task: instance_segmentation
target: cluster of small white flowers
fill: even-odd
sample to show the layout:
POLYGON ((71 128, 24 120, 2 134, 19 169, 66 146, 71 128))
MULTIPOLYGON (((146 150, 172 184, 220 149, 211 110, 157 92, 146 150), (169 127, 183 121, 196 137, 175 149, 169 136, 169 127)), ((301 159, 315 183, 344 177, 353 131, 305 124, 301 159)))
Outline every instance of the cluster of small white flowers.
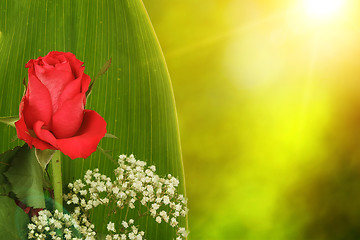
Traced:
POLYGON ((83 239, 90 240, 96 240, 96 233, 94 230, 94 225, 89 222, 85 214, 80 214, 80 208, 76 207, 73 213, 71 214, 62 213, 57 210, 52 214, 49 210, 43 210, 38 213, 38 216, 33 216, 31 219, 32 223, 28 224, 28 239, 34 239, 41 240, 50 239, 59 240, 66 239, 79 240, 83 239))
POLYGON ((122 228, 122 230, 121 234, 117 234, 116 231, 115 224, 111 222, 107 223, 107 228, 109 232, 113 232, 115 234, 108 234, 105 239, 106 240, 124 240, 128 239, 133 240, 142 240, 144 235, 144 232, 139 230, 136 226, 133 225, 135 220, 131 219, 128 221, 122 221, 120 228, 122 228))
MULTIPOLYGON (((110 201, 116 203, 116 206, 121 209, 127 206, 134 209, 136 204, 145 206, 147 210, 145 213, 140 213, 141 216, 148 214, 152 216, 157 223, 165 222, 175 229, 177 236, 176 240, 181 240, 187 237, 188 232, 184 227, 180 227, 179 218, 187 215, 188 210, 186 206, 187 201, 183 195, 177 193, 177 188, 179 184, 179 180, 169 174, 166 178, 162 178, 157 175, 155 166, 146 167, 146 163, 135 159, 133 155, 129 156, 121 155, 118 161, 119 167, 114 170, 116 179, 113 181, 105 175, 100 174, 98 168, 92 171, 88 170, 84 176, 83 180, 78 180, 67 185, 71 192, 64 196, 64 199, 68 205, 75 204, 74 212, 70 214, 61 213, 56 210, 53 214, 47 210, 40 211, 38 216, 32 217, 32 223, 28 224, 29 233, 27 238, 32 239, 52 239, 60 240, 61 239, 81 239, 92 240, 96 238, 94 227, 87 219, 88 211, 100 205, 109 203, 110 201)), ((120 223, 116 224, 110 221, 107 225, 108 234, 106 236, 105 240, 140 240, 144 239, 144 232, 139 230, 134 224, 134 219, 125 220, 120 223)))
MULTIPOLYGON (((183 195, 177 193, 177 188, 179 184, 179 180, 170 174, 166 178, 162 178, 157 175, 155 166, 146 167, 146 162, 137 160, 132 156, 120 155, 118 161, 119 167, 114 170, 116 179, 113 181, 105 175, 100 174, 98 169, 87 171, 83 180, 78 180, 68 185, 71 192, 64 197, 68 204, 73 204, 79 206, 85 212, 93 208, 103 204, 107 204, 113 200, 121 210, 126 205, 133 209, 138 202, 147 208, 147 213, 151 215, 157 223, 166 222, 175 229, 178 236, 176 240, 184 239, 188 233, 185 229, 179 226, 178 217, 186 217, 188 210, 186 206, 187 201, 183 195)), ((111 235, 107 239, 125 239, 125 233, 122 235, 111 235)), ((143 234, 137 234, 136 237, 128 235, 128 239, 142 239, 143 234)), ((124 231, 125 227, 118 226, 119 231, 124 231)))

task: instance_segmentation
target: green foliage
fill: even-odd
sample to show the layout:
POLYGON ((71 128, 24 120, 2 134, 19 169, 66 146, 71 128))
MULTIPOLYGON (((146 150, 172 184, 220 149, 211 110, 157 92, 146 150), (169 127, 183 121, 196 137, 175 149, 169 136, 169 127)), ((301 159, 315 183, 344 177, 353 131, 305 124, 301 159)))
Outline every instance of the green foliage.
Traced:
MULTIPOLYGON (((96 83, 88 99, 86 108, 96 110, 107 122, 107 130, 119 139, 107 138, 102 140, 100 147, 105 151, 98 151, 87 159, 72 160, 64 156, 62 169, 64 185, 82 177, 87 169, 99 168, 101 172, 110 176, 116 166, 116 159, 119 154, 134 154, 137 159, 156 165, 158 174, 163 175, 170 173, 179 178, 181 183, 180 191, 184 193, 184 182, 175 104, 170 80, 162 53, 145 9, 140 0, 93 0, 75 1, 69 0, 59 1, 51 0, 47 1, 37 0, 32 1, 21 0, 14 2, 0 0, 0 116, 9 116, 18 114, 19 105, 23 92, 22 80, 27 74, 24 66, 27 61, 54 50, 72 52, 86 65, 85 72, 93 78, 107 60, 112 58, 111 67, 96 83), (113 160, 104 156, 102 152, 109 153, 113 160)), ((150 217, 138 217, 137 213, 125 209, 114 211, 110 205, 96 210, 92 215, 91 219, 99 232, 103 232, 108 221, 117 222, 125 217, 134 219, 146 233, 146 239, 172 239, 175 235, 172 228, 163 224, 159 225, 150 217)), ((16 134, 15 130, 5 125, 0 125, 0 150, 4 151, 20 142, 10 143, 10 139, 16 134)))
POLYGON ((18 207, 15 203, 13 199, 4 196, 0 196, 0 239, 6 239, 17 240, 26 239, 27 232, 26 232, 28 221, 29 223, 29 218, 22 209, 18 207))
POLYGON ((8 195, 8 194, 11 190, 10 184, 9 183, 5 176, 2 174, 7 171, 10 166, 11 161, 14 157, 20 148, 21 147, 16 147, 15 149, 9 150, 5 152, 0 155, 0 194, 3 195, 8 195))
POLYGON ((26 143, 23 147, 14 149, 15 153, 11 159, 10 165, 8 169, 4 174, 7 178, 11 186, 11 190, 21 202, 25 203, 27 206, 37 208, 45 208, 45 203, 43 189, 43 171, 37 160, 35 156, 35 152, 34 148, 30 149, 26 143))

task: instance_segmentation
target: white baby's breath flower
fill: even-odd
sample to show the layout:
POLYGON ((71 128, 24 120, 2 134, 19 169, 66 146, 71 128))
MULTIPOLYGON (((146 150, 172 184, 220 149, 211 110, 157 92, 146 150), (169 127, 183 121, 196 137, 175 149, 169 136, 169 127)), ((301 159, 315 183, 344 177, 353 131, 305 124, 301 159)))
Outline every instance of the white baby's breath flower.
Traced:
POLYGON ((56 232, 59 231, 63 233, 64 239, 77 239, 73 230, 73 228, 80 230, 85 237, 90 240, 95 240, 96 233, 91 229, 86 228, 82 230, 79 227, 84 220, 87 221, 86 219, 81 220, 77 217, 79 216, 75 211, 71 215, 62 213, 56 210, 53 214, 47 210, 43 210, 38 213, 38 216, 33 216, 31 219, 32 223, 28 224, 28 227, 30 231, 28 235, 28 239, 47 239, 47 236, 51 237, 51 239, 57 239, 61 240, 61 238, 56 235, 56 232))
POLYGON ((172 219, 171 217, 170 225, 173 227, 175 227, 178 223, 175 217, 173 217, 172 219))
POLYGON ((122 221, 122 224, 124 228, 128 228, 128 223, 124 221, 122 221))
POLYGON ((112 191, 114 194, 118 194, 120 190, 117 186, 113 188, 112 191))
POLYGON ((168 196, 166 194, 163 198, 163 201, 165 205, 166 205, 170 204, 170 200, 168 196))
POLYGON ((156 171, 156 167, 153 165, 149 167, 150 170, 154 172, 156 171))
POLYGON ((114 223, 110 222, 107 224, 107 230, 109 231, 116 232, 114 223))
MULTIPOLYGON (((187 215, 186 201, 185 197, 177 192, 177 188, 179 184, 179 180, 170 174, 163 178, 156 174, 156 166, 147 167, 146 162, 135 159, 134 155, 127 156, 122 154, 118 160, 118 167, 114 170, 115 176, 114 180, 100 173, 99 169, 90 170, 86 171, 83 180, 79 179, 68 185, 70 192, 63 197, 67 204, 71 204, 75 206, 74 211, 71 216, 56 212, 53 215, 49 212, 45 212, 28 226, 29 230, 29 239, 36 239, 42 234, 48 234, 52 233, 55 240, 57 237, 54 230, 63 230, 71 226, 76 227, 86 240, 91 240, 95 239, 94 225, 87 220, 88 211, 100 205, 115 203, 117 208, 122 209, 125 207, 134 208, 141 205, 146 206, 150 215, 158 223, 165 222, 174 228, 177 234, 177 238, 182 239, 187 236, 188 232, 179 226, 178 218, 187 215)), ((134 220, 130 219, 129 221, 123 221, 117 225, 115 223, 109 222, 107 226, 109 233, 106 237, 108 239, 131 239, 142 240, 144 235, 143 231, 139 232, 137 226, 134 225, 134 220), (116 232, 116 225, 120 232, 116 232)), ((73 232, 64 233, 63 237, 68 238, 70 235, 74 240, 73 232)), ((146 213, 138 213, 141 215, 146 215, 146 213)))
POLYGON ((156 210, 159 209, 160 205, 156 203, 154 203, 151 205, 152 209, 156 210))
POLYGON ((87 190, 81 190, 78 192, 82 195, 86 195, 87 194, 87 190))
POLYGON ((178 229, 178 233, 184 237, 187 237, 188 233, 185 228, 182 227, 178 229))
POLYGON ((72 203, 77 204, 78 204, 79 200, 77 196, 75 195, 73 195, 72 199, 72 203))

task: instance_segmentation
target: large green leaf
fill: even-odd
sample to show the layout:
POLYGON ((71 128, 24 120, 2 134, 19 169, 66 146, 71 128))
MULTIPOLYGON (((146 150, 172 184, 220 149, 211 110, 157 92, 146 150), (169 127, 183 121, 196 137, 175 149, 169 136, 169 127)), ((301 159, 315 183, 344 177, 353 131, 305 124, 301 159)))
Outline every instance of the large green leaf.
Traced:
MULTIPOLYGON (((108 131, 118 137, 118 139, 104 139, 99 145, 105 150, 112 150, 111 155, 116 159, 120 153, 133 154, 139 159, 156 165, 160 174, 170 173, 180 178, 180 191, 184 193, 184 181, 176 112, 170 79, 161 50, 143 4, 140 0, 84 0, 80 1, 66 0, 58 1, 50 0, 14 1, 0 0, 0 116, 12 116, 18 114, 18 106, 24 90, 22 80, 27 75, 24 65, 29 59, 44 55, 53 50, 73 52, 79 59, 85 62, 85 72, 94 77, 108 59, 112 59, 111 68, 97 80, 87 102, 87 108, 95 110, 103 116, 108 124, 108 131)), ((116 164, 98 151, 87 159, 71 160, 67 157, 63 159, 63 172, 64 184, 80 178, 87 169, 99 168, 101 172, 110 175, 116 164)), ((134 213, 129 213, 147 234, 146 239, 173 239, 174 235, 173 230, 165 224, 155 224, 152 218, 137 218, 134 213)), ((108 220, 124 216, 126 209, 114 216, 109 207, 96 210, 91 219, 101 232, 108 220)), ((20 142, 9 143, 16 132, 8 126, 0 125, 0 150, 4 151, 20 142)))
POLYGON ((43 175, 44 173, 41 167, 36 158, 34 148, 30 149, 26 143, 23 147, 14 149, 12 152, 16 152, 11 158, 10 166, 4 174, 9 182, 11 186, 11 191, 16 194, 17 198, 28 206, 36 208, 45 208, 45 199, 43 193, 43 184, 44 180, 43 175))
POLYGON ((27 223, 29 222, 29 218, 27 214, 20 208, 15 204, 14 200, 8 197, 4 196, 0 196, 0 239, 6 239, 17 240, 26 239, 27 233, 24 229, 27 229, 27 223))
POLYGON ((11 191, 11 187, 9 182, 6 178, 4 174, 9 168, 12 160, 20 148, 21 147, 17 147, 15 148, 7 151, 1 154, 0 155, 0 194, 3 196, 7 196, 10 191, 11 191))

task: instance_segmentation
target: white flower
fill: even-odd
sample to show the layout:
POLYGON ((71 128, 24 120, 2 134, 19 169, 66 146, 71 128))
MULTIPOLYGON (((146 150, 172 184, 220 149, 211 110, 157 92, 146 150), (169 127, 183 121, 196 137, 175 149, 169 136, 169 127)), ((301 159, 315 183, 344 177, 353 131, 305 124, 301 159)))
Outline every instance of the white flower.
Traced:
POLYGON ((119 189, 117 186, 113 188, 112 191, 114 194, 118 194, 120 189, 119 189))
MULTIPOLYGON (((147 206, 147 210, 157 223, 166 222, 175 229, 178 238, 183 239, 184 235, 188 234, 184 228, 180 229, 178 218, 186 216, 188 210, 186 206, 186 200, 183 195, 177 193, 177 188, 180 181, 169 173, 164 179, 155 173, 157 167, 153 166, 147 167, 146 162, 135 159, 134 155, 127 156, 122 154, 118 160, 119 166, 114 170, 115 176, 114 180, 100 173, 98 169, 88 170, 84 176, 83 180, 77 180, 68 185, 70 192, 63 197, 68 204, 72 204, 76 207, 70 218, 56 211, 53 218, 50 212, 31 221, 33 225, 28 226, 29 230, 34 232, 28 234, 34 238, 38 238, 46 229, 50 228, 45 235, 56 229, 62 230, 67 227, 73 226, 81 232, 85 239, 90 240, 95 239, 94 225, 90 223, 87 219, 88 210, 92 209, 100 205, 116 203, 116 208, 123 209, 124 207, 137 208, 141 205, 147 206), (35 226, 34 230, 29 229, 35 226), (41 230, 38 229, 40 225, 41 230)), ((128 222, 124 221, 120 224, 119 234, 112 235, 108 235, 106 239, 131 239, 142 240, 144 233, 143 231, 139 232, 137 227, 133 225, 134 221, 131 218, 128 222)), ((108 230, 115 233, 115 224, 111 222, 107 226, 108 230)), ((138 209, 140 215, 146 214, 138 209)))
POLYGON ((87 194, 87 190, 81 190, 78 192, 82 195, 86 195, 87 194))
POLYGON ((107 230, 110 231, 116 232, 115 228, 114 223, 110 222, 107 224, 107 230))
POLYGON ((121 192, 118 194, 119 198, 125 198, 128 196, 123 192, 121 192))
POLYGON ((125 234, 121 234, 121 240, 126 240, 127 238, 125 234))
POLYGON ((32 224, 28 224, 28 229, 33 230, 36 228, 36 225, 32 224))
POLYGON ((156 203, 152 204, 151 207, 155 210, 159 209, 160 205, 156 203))
POLYGON ((172 197, 175 193, 175 188, 173 186, 169 186, 168 190, 167 188, 167 193, 169 193, 172 197))
POLYGON ((73 195, 72 199, 72 203, 77 204, 79 201, 78 197, 75 195, 73 195))
POLYGON ((167 222, 168 218, 167 213, 165 211, 162 211, 161 210, 160 215, 164 220, 165 221, 167 222))
POLYGON ((166 194, 163 198, 163 201, 165 205, 166 205, 170 204, 170 200, 168 196, 166 194))
POLYGON ((131 232, 131 233, 128 234, 129 239, 131 240, 135 239, 135 234, 131 232))
POLYGON ((133 183, 133 187, 137 190, 140 190, 142 186, 142 182, 140 181, 136 181, 133 183))
POLYGON ((146 175, 149 175, 147 176, 152 177, 154 174, 152 170, 148 169, 146 170, 145 171, 146 175))
POLYGON ((172 177, 171 180, 172 185, 176 187, 179 185, 179 180, 174 177, 172 177))
POLYGON ((151 207, 150 212, 151 216, 154 217, 156 216, 156 210, 152 208, 151 207))
POLYGON ((174 218, 171 218, 170 225, 173 227, 175 227, 178 223, 176 219, 177 218, 172 217, 174 218))
POLYGON ((154 172, 156 171, 156 167, 153 165, 149 167, 150 170, 154 172))
POLYGON ((188 233, 185 228, 179 228, 178 233, 182 235, 183 237, 187 237, 188 233))
POLYGON ((128 228, 128 223, 124 221, 122 221, 122 226, 123 224, 124 228, 128 228))

